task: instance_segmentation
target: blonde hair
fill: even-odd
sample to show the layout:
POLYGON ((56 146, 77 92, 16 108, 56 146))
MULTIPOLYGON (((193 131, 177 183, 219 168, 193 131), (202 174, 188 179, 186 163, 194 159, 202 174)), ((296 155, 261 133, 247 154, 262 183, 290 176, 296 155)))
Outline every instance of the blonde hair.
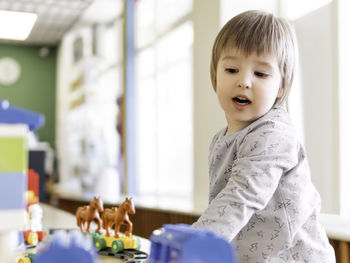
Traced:
POLYGON ((224 50, 234 47, 246 54, 250 54, 254 52, 258 55, 266 53, 276 55, 282 79, 281 88, 284 90, 282 96, 275 101, 275 106, 283 103, 288 96, 293 80, 295 68, 296 45, 296 41, 294 33, 291 27, 287 21, 272 14, 261 11, 251 10, 242 13, 234 17, 223 26, 216 38, 212 50, 212 55, 210 69, 211 81, 214 89, 216 92, 216 82, 217 66, 221 55, 224 50))

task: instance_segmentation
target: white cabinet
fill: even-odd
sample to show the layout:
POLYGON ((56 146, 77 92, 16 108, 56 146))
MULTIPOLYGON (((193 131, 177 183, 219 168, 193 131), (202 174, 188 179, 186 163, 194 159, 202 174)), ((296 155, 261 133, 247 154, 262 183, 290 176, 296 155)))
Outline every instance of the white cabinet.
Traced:
POLYGON ((103 26, 94 26, 75 29, 64 37, 59 48, 57 77, 58 81, 57 100, 57 140, 59 183, 62 187, 77 191, 99 195, 111 194, 118 195, 120 191, 123 174, 121 158, 121 138, 116 128, 118 116, 120 110, 117 104, 117 99, 123 94, 122 59, 122 38, 121 21, 117 20, 115 23, 103 26))

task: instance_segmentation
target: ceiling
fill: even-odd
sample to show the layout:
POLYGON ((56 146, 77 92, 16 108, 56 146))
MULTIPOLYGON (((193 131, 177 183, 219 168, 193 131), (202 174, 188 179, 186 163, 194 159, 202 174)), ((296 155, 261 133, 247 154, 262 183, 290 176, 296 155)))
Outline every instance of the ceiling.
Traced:
POLYGON ((83 24, 107 22, 118 16, 122 9, 122 0, 0 0, 0 10, 19 11, 36 13, 38 16, 37 20, 28 38, 24 41, 16 41, 0 39, 0 42, 5 43, 19 43, 31 45, 46 45, 48 46, 57 45, 65 33, 74 26, 78 24, 83 24))

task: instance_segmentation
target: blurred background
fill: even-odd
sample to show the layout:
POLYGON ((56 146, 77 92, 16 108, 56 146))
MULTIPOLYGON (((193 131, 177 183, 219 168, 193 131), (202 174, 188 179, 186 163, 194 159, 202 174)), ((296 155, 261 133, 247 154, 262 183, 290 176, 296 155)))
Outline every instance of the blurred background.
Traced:
POLYGON ((306 146, 313 180, 322 197, 322 212, 348 216, 350 212, 348 190, 350 186, 348 157, 349 145, 349 91, 346 77, 349 65, 349 20, 350 6, 346 0, 163 0, 0 0, 0 10, 32 13, 37 15, 24 21, 24 25, 33 25, 22 38, 14 33, 21 23, 18 17, 9 22, 3 20, 7 15, 0 12, 0 30, 4 29, 10 36, 0 33, 0 100, 7 99, 11 104, 45 114, 46 125, 31 137, 29 148, 33 154, 39 154, 36 165, 44 166, 40 183, 45 185, 44 196, 48 201, 58 196, 88 200, 92 195, 99 195, 113 203, 126 195, 139 197, 140 202, 163 203, 184 211, 194 209, 199 212, 204 211, 208 198, 208 148, 213 135, 226 124, 210 82, 209 67, 212 44, 220 28, 233 16, 247 9, 265 10, 288 19, 295 28, 300 54, 296 79, 287 107, 306 146))

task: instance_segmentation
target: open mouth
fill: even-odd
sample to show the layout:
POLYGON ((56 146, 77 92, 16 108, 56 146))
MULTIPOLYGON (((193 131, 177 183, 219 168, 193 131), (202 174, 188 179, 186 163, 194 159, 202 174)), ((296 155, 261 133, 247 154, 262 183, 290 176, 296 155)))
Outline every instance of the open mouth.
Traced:
POLYGON ((234 97, 232 100, 238 104, 241 105, 246 105, 251 103, 251 101, 245 97, 237 96, 238 97, 234 97))

